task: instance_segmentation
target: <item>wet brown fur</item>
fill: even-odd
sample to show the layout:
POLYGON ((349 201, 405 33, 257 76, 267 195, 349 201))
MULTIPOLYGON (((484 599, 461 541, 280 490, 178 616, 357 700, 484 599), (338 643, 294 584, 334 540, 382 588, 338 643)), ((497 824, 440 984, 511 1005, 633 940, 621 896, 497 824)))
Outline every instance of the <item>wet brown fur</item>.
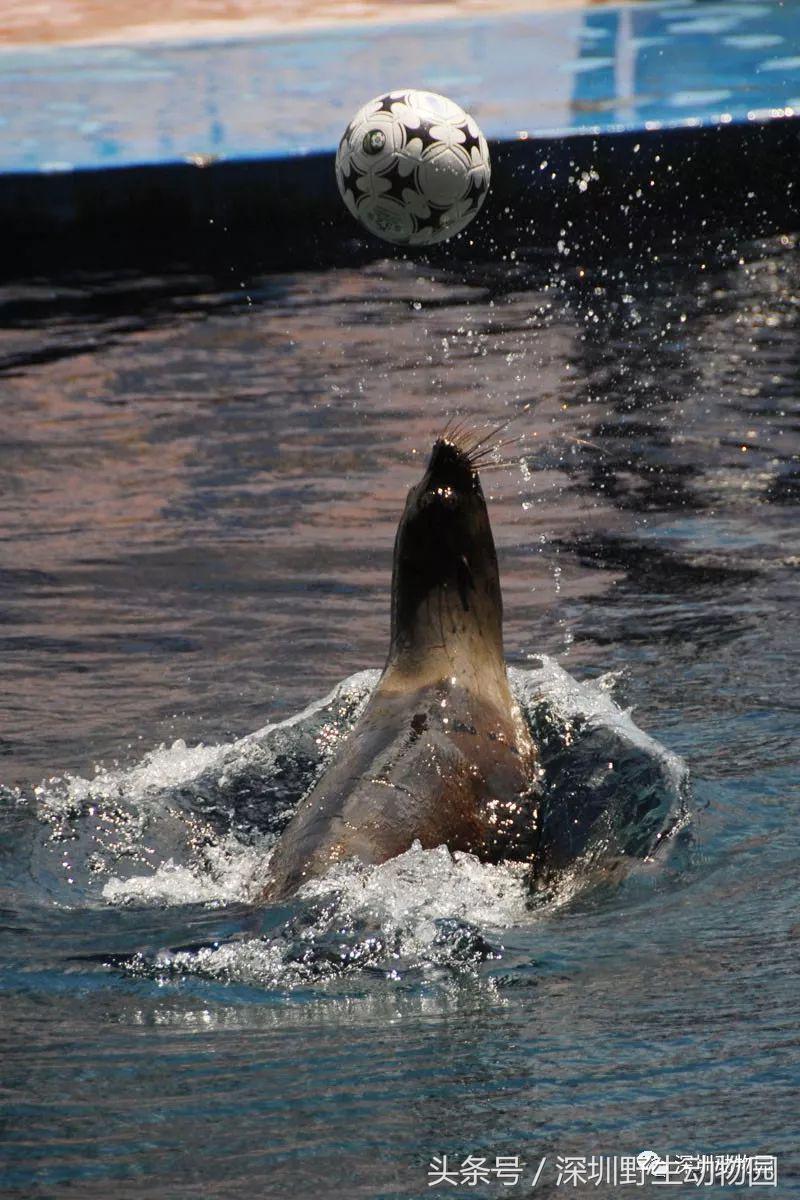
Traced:
POLYGON ((502 641, 502 602, 495 549, 477 468, 495 451, 498 427, 480 438, 461 424, 446 429, 436 442, 424 478, 409 494, 396 538, 392 592, 392 637, 386 668, 359 721, 339 748, 331 765, 303 801, 281 837, 272 858, 264 900, 281 900, 338 862, 354 857, 368 864, 379 864, 407 850, 416 839, 427 849, 446 843, 450 850, 470 851, 485 861, 528 857, 537 784, 537 752, 509 688, 502 641))

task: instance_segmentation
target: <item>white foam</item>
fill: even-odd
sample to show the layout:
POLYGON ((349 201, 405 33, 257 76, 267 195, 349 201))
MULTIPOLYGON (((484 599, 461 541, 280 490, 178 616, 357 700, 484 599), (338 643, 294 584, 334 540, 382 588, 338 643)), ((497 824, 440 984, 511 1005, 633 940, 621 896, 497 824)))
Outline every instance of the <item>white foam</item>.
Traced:
POLYGON ((171 858, 163 862, 150 874, 122 878, 112 877, 103 885, 102 898, 111 904, 145 906, 172 906, 204 903, 209 905, 254 902, 263 886, 271 851, 263 844, 246 847, 229 835, 218 843, 205 846, 200 861, 188 866, 177 863, 171 858))
POLYGON ((257 761, 262 768, 266 765, 263 759, 272 757, 265 745, 276 732, 289 731, 308 722, 325 709, 356 705, 356 716, 380 676, 378 670, 363 670, 345 679, 324 697, 309 704, 305 709, 281 722, 268 724, 255 732, 227 744, 189 746, 180 738, 168 747, 163 744, 148 752, 138 764, 125 768, 99 768, 92 779, 70 775, 55 779, 36 789, 40 815, 46 820, 67 815, 87 804, 111 801, 124 797, 143 802, 153 798, 157 804, 160 794, 171 788, 188 786, 210 772, 217 772, 221 781, 231 769, 241 770, 249 763, 257 761))
POLYGON ((523 709, 529 711, 544 699, 555 718, 566 726, 579 717, 587 724, 612 730, 630 745, 639 748, 651 759, 660 762, 673 785, 679 790, 684 787, 688 778, 688 770, 684 761, 637 726, 628 711, 622 709, 613 701, 610 691, 615 679, 613 674, 604 676, 596 682, 577 681, 554 660, 541 655, 541 667, 527 669, 509 668, 509 678, 513 693, 523 709))
POLYGON ((149 974, 153 972, 167 976, 190 974, 225 982, 235 982, 270 988, 289 988, 308 981, 308 973, 300 965, 285 961, 284 948, 277 941, 267 942, 256 939, 236 941, 189 951, 161 952, 150 965, 143 960, 131 964, 132 973, 137 974, 143 967, 149 974))
POLYGON ((418 952, 433 941, 437 933, 435 921, 446 919, 468 921, 486 930, 499 930, 525 919, 527 915, 527 892, 523 879, 525 863, 486 864, 466 852, 451 853, 445 845, 425 851, 416 840, 409 850, 379 866, 359 867, 354 864, 341 864, 323 877, 307 883, 301 891, 302 898, 313 899, 336 893, 338 910, 349 919, 375 921, 384 932, 401 933, 407 951, 418 952))
MULTIPOLYGON (((272 938, 249 938, 185 951, 163 952, 149 962, 140 959, 132 968, 166 976, 192 974, 225 982, 234 982, 271 988, 292 989, 361 970, 366 963, 381 968, 388 979, 399 979, 410 970, 436 971, 438 980, 442 967, 474 972, 487 953, 482 934, 492 935, 498 952, 500 932, 529 918, 522 864, 485 865, 469 854, 451 854, 444 846, 424 851, 417 841, 407 852, 380 866, 364 867, 356 863, 340 864, 323 878, 306 884, 299 897, 308 904, 312 919, 296 928, 288 927, 272 938)), ((173 872, 180 895, 193 886, 181 873, 173 872)))

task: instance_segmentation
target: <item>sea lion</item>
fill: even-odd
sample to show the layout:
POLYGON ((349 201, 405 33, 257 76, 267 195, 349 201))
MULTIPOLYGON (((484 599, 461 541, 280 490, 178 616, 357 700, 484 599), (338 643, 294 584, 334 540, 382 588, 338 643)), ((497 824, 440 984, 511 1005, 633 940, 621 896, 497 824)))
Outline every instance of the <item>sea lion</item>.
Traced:
POLYGON ((445 844, 452 851, 468 851, 485 861, 531 859, 540 782, 539 754, 509 687, 503 649, 501 593, 495 547, 478 472, 482 443, 463 435, 443 434, 435 443, 423 478, 409 493, 394 544, 390 649, 382 676, 360 719, 338 750, 330 766, 302 802, 280 838, 270 862, 264 900, 282 900, 336 863, 353 857, 366 864, 379 864, 406 851, 417 839, 425 849, 445 844))

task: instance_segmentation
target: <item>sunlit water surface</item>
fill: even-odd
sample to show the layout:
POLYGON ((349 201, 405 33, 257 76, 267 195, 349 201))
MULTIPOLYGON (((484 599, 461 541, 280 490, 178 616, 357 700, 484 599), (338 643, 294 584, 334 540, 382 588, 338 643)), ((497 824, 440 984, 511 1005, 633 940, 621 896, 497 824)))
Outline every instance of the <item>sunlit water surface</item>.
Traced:
MULTIPOLYGON (((799 1195, 797 1146, 800 905, 797 901, 800 427, 800 251, 786 238, 725 253, 605 267, 503 261, 444 270, 398 261, 220 286, 199 278, 112 278, 8 288, 1 294, 4 437, 0 440, 2 637, 2 1061, 4 1194, 16 1197, 398 1196, 456 1194, 427 1186, 432 1156, 520 1156, 526 1165, 518 1187, 478 1183, 458 1195, 526 1195, 543 1156, 537 1193, 557 1196, 556 1155, 743 1151, 779 1155, 780 1196, 799 1195), (456 412, 483 429, 532 402, 498 455, 511 465, 484 474, 502 567, 508 656, 524 710, 566 751, 592 760, 586 787, 608 786, 613 756, 621 789, 652 787, 679 806, 690 797, 691 820, 669 849, 613 885, 571 871, 556 892, 532 906, 518 870, 418 848, 376 870, 345 869, 289 906, 266 909, 255 903, 274 835, 357 715, 386 653, 392 542, 401 506, 437 431, 456 412)), ((614 1198, 625 1190, 601 1183, 591 1193, 614 1198)))

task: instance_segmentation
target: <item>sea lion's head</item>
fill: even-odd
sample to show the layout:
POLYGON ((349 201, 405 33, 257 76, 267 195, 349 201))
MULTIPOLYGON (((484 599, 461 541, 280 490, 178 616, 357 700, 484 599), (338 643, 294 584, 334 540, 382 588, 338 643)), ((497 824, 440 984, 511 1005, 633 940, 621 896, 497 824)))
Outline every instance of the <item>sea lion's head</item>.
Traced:
POLYGON ((443 435, 436 440, 424 476, 410 491, 396 536, 392 593, 392 641, 389 662, 411 669, 437 655, 456 669, 458 660, 473 661, 477 667, 488 656, 502 664, 502 603, 496 554, 487 508, 476 465, 466 438, 443 435))

